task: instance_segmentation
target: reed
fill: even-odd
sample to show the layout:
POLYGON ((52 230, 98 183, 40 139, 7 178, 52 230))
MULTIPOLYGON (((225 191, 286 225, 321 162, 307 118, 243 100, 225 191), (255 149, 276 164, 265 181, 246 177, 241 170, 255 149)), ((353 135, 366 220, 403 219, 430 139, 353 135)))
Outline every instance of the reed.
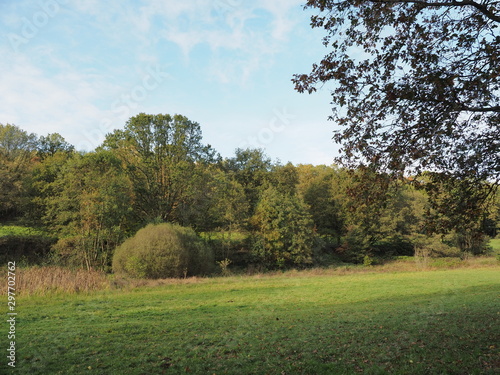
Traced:
MULTIPOLYGON (((85 293, 93 291, 107 289, 110 284, 105 273, 93 270, 75 269, 71 269, 54 266, 47 266, 43 267, 19 268, 16 271, 16 293, 19 295, 42 295, 54 293, 85 293)), ((7 291, 2 291, 3 295, 7 291)))

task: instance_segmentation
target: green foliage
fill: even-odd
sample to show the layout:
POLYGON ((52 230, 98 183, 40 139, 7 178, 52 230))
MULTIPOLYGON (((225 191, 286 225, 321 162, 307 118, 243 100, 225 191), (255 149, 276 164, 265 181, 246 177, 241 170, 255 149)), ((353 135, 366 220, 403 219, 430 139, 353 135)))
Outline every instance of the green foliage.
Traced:
MULTIPOLYGON (((426 192, 429 197, 430 207, 426 213, 426 219, 427 231, 433 233, 446 233, 452 230, 463 233, 469 232, 473 235, 484 231, 483 224, 490 210, 494 209, 494 201, 497 186, 489 182, 479 180, 475 178, 458 178, 451 174, 445 173, 436 173, 426 172, 420 182, 416 185, 426 192)), ((464 251, 470 251, 466 244, 462 249, 464 251)))
POLYGON ((339 196, 339 188, 334 184, 339 182, 342 178, 337 168, 322 166, 302 165, 297 168, 298 178, 297 191, 307 205, 315 225, 315 229, 319 235, 331 237, 338 244, 340 241, 340 237, 345 231, 345 215, 340 201, 344 198, 339 196))
MULTIPOLYGON (((264 154, 263 149, 247 149, 243 150, 238 148, 235 152, 235 157, 224 160, 224 169, 242 186, 249 205, 250 215, 254 213, 257 204, 261 193, 268 185, 272 163, 270 158, 264 154)), ((282 175, 284 183, 286 173, 282 175)))
POLYGON ((363 265, 366 267, 372 266, 374 264, 374 260, 371 256, 367 255, 365 255, 363 259, 363 265))
MULTIPOLYGON (((496 236, 496 225, 490 221, 487 229, 490 201, 499 185, 499 163, 500 77, 498 70, 500 12, 495 1, 467 2, 393 1, 385 0, 335 1, 309 0, 305 6, 318 11, 311 17, 311 27, 324 30, 324 45, 330 49, 324 58, 313 66, 310 74, 296 74, 293 80, 299 92, 315 92, 317 86, 333 82, 332 101, 335 108, 331 117, 340 128, 334 135, 343 153, 340 161, 359 171, 368 165, 375 170, 403 177, 409 173, 423 176, 426 180, 423 186, 430 204, 427 208, 425 233, 429 235, 436 233, 444 234, 454 230, 461 235, 460 247, 463 255, 480 253, 483 231, 496 236)), ((398 215, 402 220, 378 221, 378 211, 374 211, 373 225, 379 233, 390 224, 404 225, 399 234, 423 233, 422 229, 412 228, 414 219, 404 220, 409 211, 404 206, 398 215)), ((377 234, 369 226, 356 220, 369 238, 377 234)), ((399 201, 408 206, 408 201, 399 201)))
POLYGON ((364 167, 354 170, 349 170, 343 173, 340 180, 335 184, 343 197, 341 201, 342 207, 345 217, 344 221, 346 226, 345 234, 342 238, 342 245, 336 250, 346 262, 362 263, 366 255, 373 256, 374 244, 388 237, 395 235, 394 215, 391 214, 390 203, 400 187, 389 175, 378 173, 370 168, 364 167))
POLYGON ((182 202, 191 202, 201 181, 199 166, 215 161, 215 151, 209 146, 201 144, 202 136, 199 124, 179 115, 170 116, 166 114, 150 115, 142 113, 128 120, 124 130, 118 130, 107 136, 102 148, 112 151, 123 162, 127 174, 133 185, 135 195, 134 210, 139 219, 143 222, 150 222, 156 218, 160 218, 164 221, 178 221, 181 214, 177 212, 182 202))
POLYGON ((231 273, 232 272, 228 269, 229 265, 233 262, 229 259, 227 258, 223 259, 225 260, 217 261, 218 266, 219 265, 221 272, 223 276, 229 276, 231 273))
POLYGON ((345 178, 344 187, 345 200, 343 203, 345 207, 347 225, 356 230, 355 236, 364 238, 353 241, 365 243, 364 247, 369 247, 374 243, 387 235, 386 226, 383 222, 383 218, 387 213, 388 202, 395 190, 399 187, 389 175, 378 173, 370 168, 363 167, 356 170, 349 170, 345 178))
POLYGON ((113 269, 115 273, 137 278, 149 278, 153 279, 164 278, 176 278, 189 275, 203 275, 209 273, 213 266, 213 256, 210 250, 192 229, 169 223, 165 223, 157 225, 149 225, 139 231, 116 249, 113 259, 113 269))
POLYGON ((333 83, 332 100, 334 107, 332 120, 342 128, 334 134, 335 140, 341 144, 346 161, 356 165, 370 163, 385 171, 390 170, 400 173, 410 170, 433 170, 444 171, 463 176, 475 176, 484 181, 499 181, 498 154, 498 125, 500 117, 500 80, 497 57, 500 52, 498 33, 500 15, 496 1, 409 1, 378 0, 340 1, 308 0, 305 7, 314 9, 310 26, 324 30, 323 44, 329 49, 326 56, 313 66, 310 74, 296 74, 293 80, 299 92, 311 92, 329 82, 333 83))
POLYGON ((460 257, 466 258, 470 256, 485 255, 489 253, 491 249, 489 246, 489 238, 485 234, 478 231, 464 231, 460 232, 454 232, 450 235, 451 239, 450 241, 451 245, 457 247, 460 251, 460 257))
POLYGON ((28 181, 29 186, 28 193, 29 202, 26 209, 25 218, 31 222, 35 223, 44 224, 43 219, 48 213, 47 211, 49 203, 54 196, 58 194, 58 189, 55 181, 61 178, 65 170, 67 163, 69 163, 72 157, 78 157, 76 154, 58 151, 53 154, 49 153, 45 154, 39 162, 33 165, 30 177, 28 181))
POLYGON ((280 164, 273 166, 269 176, 270 184, 277 189, 279 193, 286 194, 295 194, 296 192, 297 185, 299 181, 299 177, 297 168, 290 162, 285 165, 280 165, 280 164))
MULTIPOLYGON (((201 126, 183 116, 139 114, 128 121, 124 128, 108 135, 102 147, 92 153, 76 152, 58 133, 39 138, 12 125, 0 125, 0 222, 39 227, 50 233, 51 240, 43 243, 43 251, 25 239, 40 235, 9 233, 9 242, 4 238, 4 247, 16 254, 26 253, 28 247, 36 248, 36 254, 48 254, 48 246, 52 245, 51 260, 58 265, 110 271, 114 249, 145 224, 171 222, 203 233, 218 262, 231 261, 231 269, 238 270, 254 267, 268 269, 302 266, 313 263, 321 267, 341 261, 361 264, 366 260, 413 254, 415 248, 426 257, 485 254, 488 250, 485 234, 495 237, 500 219, 500 197, 493 184, 471 178, 457 178, 452 174, 434 172, 410 178, 396 179, 394 175, 378 172, 373 165, 350 169, 333 166, 292 165, 273 162, 259 149, 236 150, 234 157, 221 160, 212 148, 201 143, 201 126), (447 238, 434 237, 434 233, 446 234, 447 238)), ((140 274, 146 272, 137 257, 128 260, 140 274)))
POLYGON ((46 136, 40 136, 38 144, 38 155, 43 158, 45 158, 49 156, 53 156, 57 153, 64 153, 69 154, 74 151, 74 146, 66 142, 64 138, 60 134, 56 133, 53 133, 46 136))
POLYGON ((251 251, 251 232, 244 232, 240 230, 221 230, 219 231, 201 233, 202 237, 213 250, 215 259, 217 261, 222 261, 226 259, 231 260, 231 264, 235 267, 240 268, 244 268, 252 262, 251 251))
POLYGON ((377 256, 382 257, 388 258, 396 256, 414 256, 414 245, 411 240, 407 237, 401 236, 395 236, 393 237, 388 237, 375 243, 373 246, 373 254, 377 256))
POLYGON ((101 151, 71 158, 51 185, 52 194, 45 199, 46 209, 45 221, 53 231, 57 233, 60 239, 55 249, 61 263, 65 265, 108 270, 111 262, 112 252, 117 245, 122 242, 128 231, 133 228, 130 218, 133 195, 131 184, 128 178, 123 172, 120 162, 113 154, 107 151, 101 151))
POLYGON ((13 236, 48 236, 48 233, 44 230, 38 228, 18 226, 14 225, 8 225, 4 226, 0 225, 0 237, 13 236))
POLYGON ((244 226, 248 218, 249 205, 245 195, 243 187, 234 179, 215 165, 204 165, 196 167, 196 177, 190 189, 190 195, 179 203, 176 210, 178 222, 184 225, 188 225, 194 227, 198 231, 207 231, 233 229, 244 226))
POLYGON ((417 257, 424 258, 451 257, 455 256, 456 257, 460 255, 460 251, 458 247, 454 246, 452 242, 448 238, 444 238, 438 235, 430 236, 416 234, 411 236, 411 240, 414 246, 415 250, 415 256, 417 257))
POLYGON ((254 246, 254 253, 259 262, 269 268, 280 268, 293 265, 303 265, 311 263, 312 249, 314 242, 313 223, 305 205, 298 196, 289 194, 281 194, 274 188, 270 186, 262 195, 252 220, 257 229, 254 246))
POLYGON ((26 204, 26 185, 25 183, 30 171, 30 160, 34 155, 37 143, 37 138, 35 134, 29 134, 25 131, 14 125, 9 124, 5 125, 0 124, 0 220, 5 219, 12 219, 22 215, 26 204))
POLYGON ((8 124, 4 125, 0 124, 0 156, 8 160, 21 160, 26 161, 26 159, 30 157, 32 152, 36 149, 38 140, 36 135, 32 133, 30 134, 14 125, 8 124))
POLYGON ((358 227, 350 226, 346 234, 342 239, 343 241, 341 245, 335 250, 339 255, 343 261, 357 263, 362 263, 365 256, 369 256, 373 254, 372 247, 373 241, 368 237, 366 235, 364 231, 358 227))
POLYGON ((0 262, 5 263, 9 261, 15 261, 21 264, 30 265, 47 261, 50 253, 51 247, 57 240, 45 231, 37 228, 14 226, 0 226, 0 262))

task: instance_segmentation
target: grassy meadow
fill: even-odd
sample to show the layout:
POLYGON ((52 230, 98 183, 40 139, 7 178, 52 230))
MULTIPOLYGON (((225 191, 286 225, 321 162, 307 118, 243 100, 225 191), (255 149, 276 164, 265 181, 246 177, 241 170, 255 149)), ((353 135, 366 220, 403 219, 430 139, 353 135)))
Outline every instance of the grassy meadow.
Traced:
POLYGON ((26 295, 17 297, 16 369, 9 369, 5 355, 0 372, 9 374, 317 374, 496 374, 500 365, 500 266, 490 265, 452 269, 396 272, 374 268, 364 272, 321 270, 299 271, 262 275, 166 281, 163 285, 135 287, 109 288, 99 291, 72 293, 58 292, 26 295))

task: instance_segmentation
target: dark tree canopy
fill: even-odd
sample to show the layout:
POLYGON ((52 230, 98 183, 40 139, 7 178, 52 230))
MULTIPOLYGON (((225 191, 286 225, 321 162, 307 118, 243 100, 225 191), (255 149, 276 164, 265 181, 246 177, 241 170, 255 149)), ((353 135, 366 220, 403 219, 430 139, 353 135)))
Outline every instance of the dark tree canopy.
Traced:
POLYGON ((57 152, 61 152, 70 153, 74 151, 74 146, 65 141, 65 140, 59 133, 53 133, 46 136, 40 136, 38 143, 38 154, 43 157, 52 156, 57 152))
POLYGON ((342 129, 335 132, 334 139, 342 145, 344 161, 354 164, 368 163, 386 171, 415 173, 424 170, 447 172, 455 176, 495 181, 500 179, 500 2, 492 0, 436 0, 308 0, 306 7, 320 11, 310 19, 312 28, 325 28, 324 44, 330 51, 320 63, 314 64, 311 73, 295 75, 293 81, 298 92, 314 92, 318 85, 333 81, 332 94, 334 109, 332 118, 342 129))

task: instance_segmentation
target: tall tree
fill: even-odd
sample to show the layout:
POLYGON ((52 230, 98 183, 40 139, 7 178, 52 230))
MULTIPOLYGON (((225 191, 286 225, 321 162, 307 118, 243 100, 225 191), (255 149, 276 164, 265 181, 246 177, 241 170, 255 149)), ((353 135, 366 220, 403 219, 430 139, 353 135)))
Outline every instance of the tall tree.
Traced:
POLYGON ((285 165, 277 164, 272 167, 271 174, 269 179, 270 184, 277 188, 279 192, 287 194, 295 194, 297 191, 296 187, 299 181, 299 177, 297 168, 290 162, 285 165))
POLYGON ((242 185, 250 207, 250 214, 253 214, 261 193, 267 187, 272 167, 271 159, 266 155, 262 149, 236 149, 235 156, 224 161, 224 165, 225 169, 236 181, 242 185))
POLYGON ((121 162, 115 155, 108 151, 100 151, 82 155, 77 155, 68 161, 51 185, 51 195, 45 199, 46 211, 45 221, 60 238, 59 242, 55 246, 56 251, 63 261, 69 264, 88 268, 97 268, 107 270, 111 263, 112 253, 115 247, 122 242, 132 228, 131 217, 131 207, 133 200, 133 192, 131 182, 122 169, 121 162))
POLYGON ((158 219, 165 221, 178 221, 177 210, 180 203, 191 195, 192 185, 196 182, 197 170, 196 165, 214 161, 216 157, 213 149, 208 145, 203 145, 200 125, 180 115, 173 116, 166 114, 151 115, 142 113, 129 119, 124 130, 117 130, 106 137, 103 148, 113 150, 124 163, 128 174, 133 183, 136 197, 135 208, 140 219, 146 222, 158 219))
POLYGON ((428 233, 447 233, 453 230, 458 234, 458 245, 464 255, 471 254, 477 254, 484 251, 484 238, 486 233, 485 221, 495 209, 496 200, 495 185, 491 183, 474 179, 457 179, 445 173, 427 172, 418 184, 425 190, 429 197, 430 205, 426 215, 426 227, 428 233))
POLYGON ((272 268, 307 264, 311 262, 313 241, 314 241, 313 222, 303 201, 295 194, 280 193, 275 187, 269 187, 262 194, 253 216, 252 221, 256 228, 256 242, 254 248, 254 253, 259 261, 267 267, 272 268))
POLYGON ((342 203, 346 216, 345 220, 347 228, 346 242, 343 250, 352 254, 353 259, 360 260, 366 255, 371 255, 372 249, 374 244, 385 237, 387 233, 383 227, 382 218, 386 212, 386 208, 392 192, 395 187, 392 178, 387 174, 378 173, 371 168, 361 167, 355 170, 348 170, 344 175, 342 180, 333 182, 342 190, 345 197, 342 203))
POLYGON ((54 183, 58 178, 71 158, 79 154, 60 150, 53 153, 42 154, 38 153, 40 160, 33 165, 27 183, 28 197, 29 201, 26 212, 26 218, 34 224, 39 224, 41 220, 46 214, 47 202, 54 194, 58 194, 54 190, 54 183))
POLYGON ((190 190, 192 194, 180 203, 177 214, 180 224, 186 226, 192 226, 198 231, 230 230, 241 227, 248 218, 248 212, 249 206, 244 193, 243 188, 234 178, 232 178, 215 164, 205 165, 197 166, 196 179, 192 185, 190 190))
POLYGON ((428 169, 448 172, 457 176, 498 182, 500 178, 500 35, 500 3, 495 0, 472 0, 468 1, 438 0, 308 0, 306 6, 320 12, 312 17, 312 28, 323 28, 326 33, 323 42, 331 51, 318 63, 313 65, 311 74, 296 74, 293 80, 299 92, 314 92, 318 84, 333 81, 332 96, 335 107, 331 119, 342 127, 333 137, 340 143, 347 161, 370 163, 380 168, 399 172, 428 169))
POLYGON ((34 153, 36 149, 38 140, 35 134, 30 134, 14 125, 8 124, 4 125, 0 124, 0 218, 5 217, 12 217, 20 214, 24 203, 24 198, 26 194, 24 181, 28 175, 34 153))
POLYGON ((339 182, 341 172, 335 168, 322 165, 318 166, 306 165, 301 165, 297 168, 299 176, 298 192, 308 206, 313 219, 318 234, 323 236, 330 237, 333 243, 340 243, 340 238, 345 230, 345 216, 340 201, 345 200, 345 195, 343 191, 339 193, 339 188, 333 184, 339 182))
POLYGON ((52 133, 45 136, 40 136, 38 144, 38 153, 42 158, 52 156, 58 152, 70 153, 74 151, 74 146, 68 143, 60 134, 56 133, 52 133))

